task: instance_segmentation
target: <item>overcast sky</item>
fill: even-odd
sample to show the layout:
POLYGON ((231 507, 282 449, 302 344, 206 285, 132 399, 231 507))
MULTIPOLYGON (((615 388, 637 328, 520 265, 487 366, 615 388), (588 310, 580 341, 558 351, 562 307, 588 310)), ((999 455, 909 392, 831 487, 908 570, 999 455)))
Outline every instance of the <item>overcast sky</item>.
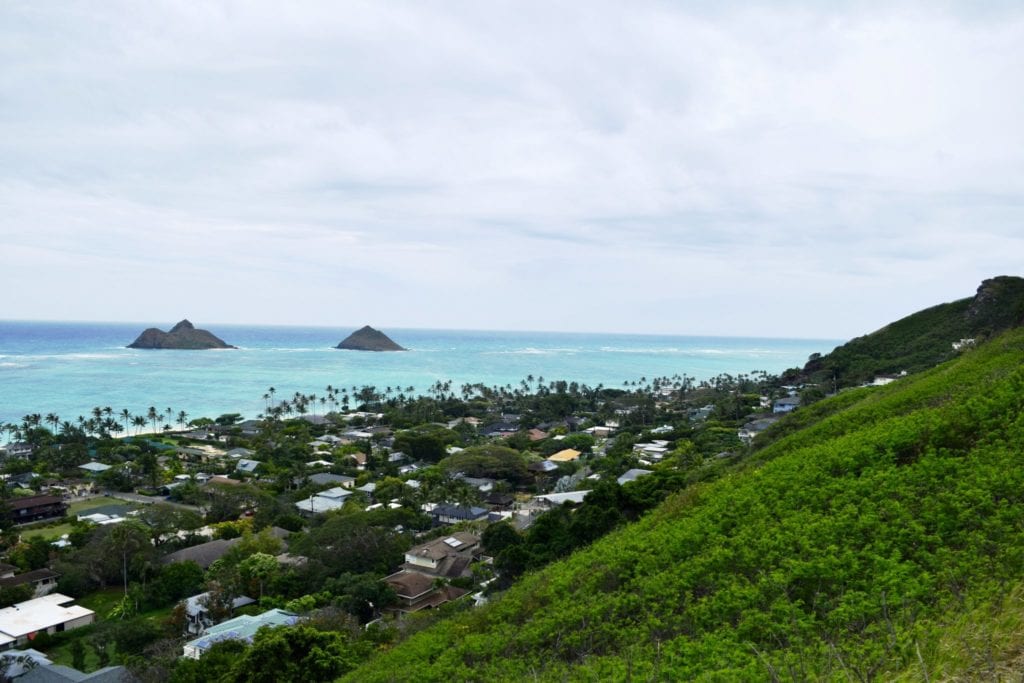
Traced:
POLYGON ((986 276, 1024 273, 1024 16, 1019 3, 954 5, 874 3, 764 3, 560 2, 13 2, 0 6, 0 318, 248 323, 671 333, 844 338, 862 334, 928 305, 969 296, 986 276))

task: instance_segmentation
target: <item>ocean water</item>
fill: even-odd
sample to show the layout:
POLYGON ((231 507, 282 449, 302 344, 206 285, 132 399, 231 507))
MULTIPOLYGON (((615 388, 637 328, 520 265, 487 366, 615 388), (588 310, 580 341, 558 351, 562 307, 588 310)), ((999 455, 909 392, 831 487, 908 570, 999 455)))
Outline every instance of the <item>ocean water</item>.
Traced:
POLYGON ((386 334, 410 351, 402 353, 372 353, 336 350, 334 346, 356 328, 332 328, 201 324, 238 349, 206 351, 136 350, 125 348, 147 326, 169 329, 172 323, 72 323, 0 321, 0 422, 16 422, 29 413, 55 413, 65 420, 89 415, 94 405, 143 414, 149 406, 187 412, 190 418, 236 412, 252 418, 265 409, 264 394, 273 386, 278 401, 298 393, 324 395, 324 387, 415 387, 415 393, 425 393, 434 382, 451 380, 455 389, 465 383, 516 386, 528 376, 612 387, 645 377, 684 375, 700 380, 723 373, 736 374, 762 370, 774 373, 803 364, 811 353, 831 351, 841 341, 682 336, 402 329, 385 329, 386 334))

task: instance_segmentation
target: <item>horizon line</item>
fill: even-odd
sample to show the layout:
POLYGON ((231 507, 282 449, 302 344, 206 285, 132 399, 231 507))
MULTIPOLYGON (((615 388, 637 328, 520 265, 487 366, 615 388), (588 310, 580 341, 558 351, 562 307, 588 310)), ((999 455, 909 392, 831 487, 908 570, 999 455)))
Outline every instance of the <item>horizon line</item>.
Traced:
MULTIPOLYGON (((629 332, 598 330, 550 330, 528 329, 422 327, 391 326, 370 326, 383 332, 383 327, 393 330, 441 332, 468 332, 535 334, 601 335, 646 337, 720 338, 828 342, 846 343, 849 339, 842 337, 809 337, 766 335, 732 334, 702 334, 667 332, 629 332)), ((350 328, 354 331, 364 326, 282 323, 223 322, 204 323, 196 326, 202 329, 206 326, 287 328, 302 329, 346 330, 350 328)), ((36 323, 156 326, 162 324, 152 321, 65 319, 40 318, 32 319, 12 319, 0 318, 0 323, 36 323)), ((168 329, 181 320, 168 324, 168 329)), ((190 317, 181 319, 191 321, 190 317)))

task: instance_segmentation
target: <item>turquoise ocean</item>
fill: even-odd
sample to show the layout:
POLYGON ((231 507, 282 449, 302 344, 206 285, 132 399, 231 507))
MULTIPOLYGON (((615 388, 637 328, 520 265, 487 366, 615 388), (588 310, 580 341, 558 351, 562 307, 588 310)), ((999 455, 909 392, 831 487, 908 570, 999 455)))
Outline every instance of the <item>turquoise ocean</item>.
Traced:
POLYGON ((414 388, 416 394, 424 393, 437 381, 451 381, 455 390, 464 383, 516 386, 528 376, 614 387, 646 377, 685 375, 700 381, 723 373, 777 372, 804 364, 811 353, 827 353, 842 341, 830 340, 678 336, 621 334, 400 329, 387 328, 383 331, 410 351, 402 353, 371 353, 332 349, 356 327, 335 328, 199 324, 239 349, 210 351, 158 351, 125 349, 146 326, 167 329, 174 323, 103 323, 0 321, 0 422, 19 422, 26 413, 56 413, 63 421, 89 415, 94 405, 143 414, 149 406, 186 412, 190 418, 236 412, 252 418, 263 411, 268 387, 275 387, 278 400, 300 393, 322 396, 327 385, 350 388, 364 386, 414 388))

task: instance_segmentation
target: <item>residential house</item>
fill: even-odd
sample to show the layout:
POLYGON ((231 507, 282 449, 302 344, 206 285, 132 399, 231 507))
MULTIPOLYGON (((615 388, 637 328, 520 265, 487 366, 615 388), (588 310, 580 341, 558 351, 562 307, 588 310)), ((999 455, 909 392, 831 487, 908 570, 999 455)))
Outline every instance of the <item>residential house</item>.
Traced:
POLYGON ((614 434, 616 430, 614 427, 596 425, 598 426, 593 426, 584 430, 584 433, 588 433, 597 438, 607 438, 614 434))
POLYGON ((585 497, 590 491, 570 491, 572 492, 554 493, 534 496, 532 499, 544 507, 557 507, 562 504, 567 502, 575 504, 582 503, 585 497))
POLYGON ((467 532, 455 532, 449 536, 432 540, 409 549, 405 554, 403 570, 425 573, 436 577, 453 578, 470 576, 468 566, 481 553, 480 536, 467 532))
POLYGON ((236 486, 242 483, 240 480, 231 478, 223 475, 214 475, 207 480, 206 485, 221 485, 236 486))
POLYGON ((90 475, 95 476, 113 468, 111 466, 103 463, 92 461, 79 466, 79 469, 85 470, 90 475))
POLYGON ((436 539, 411 548, 405 555, 405 561, 400 570, 384 579, 395 591, 399 599, 399 604, 395 611, 402 613, 411 613, 427 608, 432 608, 467 594, 467 590, 446 585, 440 585, 437 580, 471 576, 469 565, 480 556, 480 537, 467 532, 456 532, 450 536, 436 539))
POLYGON ((304 477, 296 477, 294 482, 297 486, 301 486, 305 483, 316 486, 323 486, 334 485, 349 489, 354 486, 355 478, 349 476, 323 472, 308 475, 304 477))
POLYGON ((530 463, 526 466, 528 470, 537 474, 548 474, 558 470, 558 464, 549 460, 530 463))
POLYGON ((5 447, 7 457, 14 458, 30 458, 33 453, 34 448, 31 444, 23 442, 16 442, 10 443, 5 447))
POLYGON ((139 679, 123 666, 109 666, 87 673, 78 670, 69 666, 54 664, 48 656, 34 649, 8 650, 0 654, 0 680, 9 681, 16 680, 20 683, 136 683, 139 679))
POLYGON ((468 594, 468 590, 449 585, 439 586, 435 583, 436 579, 424 574, 402 571, 387 577, 383 580, 395 591, 399 604, 392 610, 398 613, 412 613, 425 609, 434 608, 468 594))
MULTIPOLYGON (((186 621, 185 626, 185 635, 200 636, 217 623, 210 614, 207 602, 210 596, 209 591, 189 597, 184 601, 186 621)), ((232 612, 241 607, 253 604, 257 601, 247 596, 240 596, 233 599, 231 608, 232 612)))
POLYGON ((7 502, 11 520, 16 524, 20 524, 47 519, 59 518, 65 516, 68 506, 61 498, 48 495, 39 495, 27 497, 10 499, 7 502))
POLYGON ((511 508, 515 501, 514 495, 506 492, 490 491, 484 498, 483 502, 492 512, 500 510, 507 510, 511 508))
POLYGON ((218 539, 179 550, 166 555, 160 560, 161 564, 171 564, 175 562, 191 561, 195 562, 204 570, 226 554, 230 548, 241 540, 239 537, 232 539, 218 539))
POLYGON ((759 434, 778 421, 779 418, 767 417, 752 420, 746 423, 739 429, 737 434, 742 442, 749 443, 759 434))
POLYGON ((556 463, 567 462, 571 462, 579 459, 582 454, 580 451, 570 448, 568 449, 564 449, 555 453, 547 458, 548 461, 556 463))
POLYGON ((92 610, 73 604, 74 599, 59 593, 50 594, 0 609, 0 650, 6 650, 25 645, 39 633, 45 632, 50 634, 69 630, 90 624, 95 620, 95 614, 92 610))
POLYGON ((494 490, 495 480, 488 478, 470 477, 458 472, 455 476, 455 478, 459 479, 482 493, 488 493, 494 490))
POLYGON ((293 613, 278 609, 273 609, 256 616, 242 615, 228 620, 208 628, 202 636, 185 644, 183 648, 183 656, 194 659, 198 659, 216 643, 231 639, 252 642, 257 631, 262 627, 267 626, 272 627, 293 625, 299 621, 299 617, 293 613))
POLYGON ((669 442, 665 440, 652 440, 651 442, 635 444, 633 450, 635 454, 644 459, 657 462, 663 459, 667 455, 669 442))
POLYGON ((643 476, 648 475, 653 473, 653 471, 639 468, 634 468, 628 470, 620 476, 616 480, 620 486, 630 482, 634 481, 643 476))
POLYGON ((33 597, 41 597, 50 593, 56 588, 60 574, 48 568, 43 568, 16 574, 16 568, 11 565, 4 564, 0 570, 0 588, 8 588, 28 584, 32 586, 34 592, 33 597))
POLYGON ((342 459, 347 459, 353 462, 358 470, 364 470, 367 463, 367 454, 360 452, 351 453, 341 456, 342 459))
POLYGON ((800 404, 800 398, 797 396, 789 396, 775 400, 773 404, 773 413, 789 413, 796 409, 800 404))
POLYGON ((237 447, 227 451, 225 455, 230 458, 234 459, 245 458, 250 458, 254 455, 254 451, 241 447, 237 447))
POLYGON ((518 425, 510 422, 496 422, 487 425, 479 430, 480 434, 487 437, 507 437, 515 434, 518 430, 518 425))
POLYGON ((339 509, 343 507, 347 497, 353 495, 353 491, 346 487, 338 486, 315 494, 306 499, 296 502, 295 506, 301 513, 308 514, 317 514, 339 509))
POLYGON ((236 471, 247 474, 255 474, 257 469, 259 468, 262 463, 256 460, 245 459, 239 459, 236 465, 236 471))
POLYGON ((527 431, 527 436, 531 442, 539 441, 547 438, 549 433, 537 428, 533 428, 527 431))
POLYGON ((469 521, 479 521, 487 518, 489 511, 484 508, 473 506, 466 506, 447 504, 441 504, 434 507, 429 513, 435 525, 450 524, 469 521))

